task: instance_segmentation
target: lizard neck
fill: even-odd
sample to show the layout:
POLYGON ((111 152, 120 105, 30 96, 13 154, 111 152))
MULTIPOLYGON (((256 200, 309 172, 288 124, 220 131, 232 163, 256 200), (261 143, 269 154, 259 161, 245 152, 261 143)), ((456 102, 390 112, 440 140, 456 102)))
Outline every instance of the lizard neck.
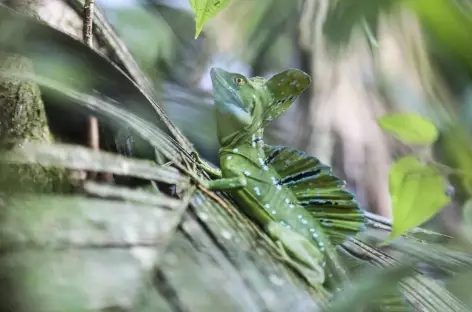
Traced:
POLYGON ((263 129, 257 131, 248 138, 245 139, 230 145, 222 146, 220 149, 220 154, 226 152, 237 152, 246 156, 250 158, 256 157, 260 157, 264 155, 263 148, 264 144, 263 139, 263 129))

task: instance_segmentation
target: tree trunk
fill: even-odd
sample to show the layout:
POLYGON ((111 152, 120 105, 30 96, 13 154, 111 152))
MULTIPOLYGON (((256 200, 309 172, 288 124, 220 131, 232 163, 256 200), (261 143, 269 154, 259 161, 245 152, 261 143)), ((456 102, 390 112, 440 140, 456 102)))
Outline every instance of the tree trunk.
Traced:
MULTIPOLYGON (((46 143, 52 143, 52 136, 49 130, 44 105, 39 87, 33 82, 2 77, 0 75, 0 144, 5 145, 21 145, 22 142, 31 141, 46 143)), ((44 168, 36 165, 21 166, 9 164, 0 164, 0 187, 7 193, 16 190, 39 190, 47 192, 61 188, 65 171, 57 169, 44 168)), ((20 55, 0 51, 0 72, 14 72, 20 74, 32 73, 34 69, 32 61, 20 55)), ((24 14, 35 16, 34 1, 10 1, 5 4, 24 14)))

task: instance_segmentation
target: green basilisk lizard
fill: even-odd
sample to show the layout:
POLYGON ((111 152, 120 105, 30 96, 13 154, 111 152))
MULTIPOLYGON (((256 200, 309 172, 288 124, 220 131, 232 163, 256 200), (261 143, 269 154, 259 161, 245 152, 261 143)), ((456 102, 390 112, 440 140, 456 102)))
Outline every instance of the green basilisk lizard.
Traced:
POLYGON ((365 221, 363 214, 352 194, 344 189, 345 182, 332 175, 331 169, 317 159, 302 152, 291 148, 265 145, 262 139, 263 130, 268 123, 282 115, 300 94, 310 86, 311 80, 309 75, 299 70, 290 69, 276 75, 267 81, 261 77, 248 78, 240 74, 228 72, 218 68, 212 68, 211 75, 216 113, 218 138, 221 146, 219 152, 221 170, 212 167, 194 154, 200 167, 217 179, 210 181, 207 186, 209 189, 227 191, 231 192, 238 204, 279 246, 285 260, 307 280, 311 286, 324 291, 325 287, 335 290, 350 279, 341 262, 335 246, 343 242, 347 236, 363 230, 365 221))

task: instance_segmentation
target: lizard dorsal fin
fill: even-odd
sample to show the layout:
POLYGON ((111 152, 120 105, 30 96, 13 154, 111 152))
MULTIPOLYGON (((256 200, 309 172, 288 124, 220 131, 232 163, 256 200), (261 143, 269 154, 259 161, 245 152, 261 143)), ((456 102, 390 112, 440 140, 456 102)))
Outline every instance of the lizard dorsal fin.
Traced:
POLYGON ((267 81, 265 85, 267 89, 272 95, 272 101, 264 109, 262 124, 262 128, 271 121, 276 119, 286 111, 295 100, 299 96, 310 86, 311 82, 310 76, 301 70, 294 69, 290 69, 277 74, 267 81))
POLYGON ((297 199, 297 204, 308 210, 320 223, 333 244, 337 245, 342 243, 348 236, 353 235, 364 229, 365 219, 364 215, 356 200, 354 199, 354 195, 344 188, 345 182, 333 175, 330 167, 321 163, 318 159, 298 150, 286 147, 264 145, 264 150, 266 157, 265 164, 275 169, 280 176, 279 185, 287 187, 291 190, 297 199))

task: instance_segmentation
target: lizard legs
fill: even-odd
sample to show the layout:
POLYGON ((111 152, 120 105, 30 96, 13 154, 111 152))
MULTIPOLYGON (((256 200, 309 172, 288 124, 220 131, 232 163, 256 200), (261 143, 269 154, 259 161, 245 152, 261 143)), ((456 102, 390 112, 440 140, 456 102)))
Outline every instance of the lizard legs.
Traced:
POLYGON ((247 179, 242 175, 230 178, 223 178, 221 170, 213 167, 199 157, 197 153, 192 153, 192 155, 195 159, 198 167, 216 179, 211 181, 204 182, 205 187, 211 190, 221 191, 234 190, 244 188, 247 184, 247 179))
POLYGON ((199 168, 207 173, 211 176, 215 178, 222 178, 222 174, 221 170, 210 165, 209 163, 202 159, 200 157, 197 153, 193 152, 191 154, 194 159, 195 159, 196 163, 196 164, 199 168))
MULTIPOLYGON (((321 292, 322 295, 329 296, 329 292, 322 286, 325 281, 324 264, 324 255, 313 243, 303 236, 283 226, 276 222, 267 215, 265 211, 251 211, 256 219, 262 224, 265 224, 264 228, 271 238, 277 245, 280 253, 281 259, 297 272, 315 289, 321 292)), ((199 157, 197 154, 193 153, 195 159, 199 168, 217 179, 204 182, 205 187, 210 190, 226 191, 242 189, 247 186, 246 176, 242 175, 230 178, 222 178, 221 171, 211 166, 199 157)))
POLYGON ((324 254, 306 238, 303 236, 289 229, 288 229, 274 221, 272 221, 266 226, 266 230, 269 235, 276 243, 281 254, 281 259, 285 262, 301 275, 302 275, 311 286, 317 290, 323 292, 323 295, 329 295, 328 291, 324 289, 323 284, 325 281, 324 266, 324 254))

